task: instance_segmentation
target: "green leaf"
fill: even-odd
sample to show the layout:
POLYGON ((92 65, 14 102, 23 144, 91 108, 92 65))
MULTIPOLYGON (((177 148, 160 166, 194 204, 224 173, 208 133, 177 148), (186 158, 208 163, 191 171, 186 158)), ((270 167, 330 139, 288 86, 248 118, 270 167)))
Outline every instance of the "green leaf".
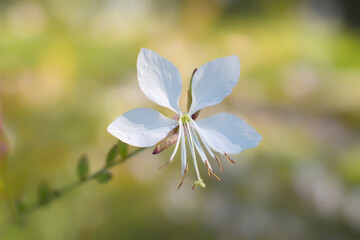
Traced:
POLYGON ((39 184, 38 189, 37 196, 38 194, 38 200, 39 204, 43 205, 46 204, 52 200, 53 194, 53 193, 50 187, 46 182, 43 182, 39 184))
POLYGON ((118 151, 118 144, 117 144, 113 146, 108 153, 106 159, 106 167, 108 167, 112 165, 112 164, 115 160, 119 152, 118 151))
POLYGON ((128 153, 128 145, 125 143, 121 141, 118 141, 118 149, 119 153, 123 160, 127 157, 128 153))
POLYGON ((106 183, 112 179, 112 175, 109 171, 105 171, 105 170, 99 174, 96 178, 97 181, 102 184, 106 183))
POLYGON ((83 181, 87 179, 89 172, 89 164, 88 159, 86 155, 82 155, 78 162, 77 169, 77 174, 80 181, 83 181))

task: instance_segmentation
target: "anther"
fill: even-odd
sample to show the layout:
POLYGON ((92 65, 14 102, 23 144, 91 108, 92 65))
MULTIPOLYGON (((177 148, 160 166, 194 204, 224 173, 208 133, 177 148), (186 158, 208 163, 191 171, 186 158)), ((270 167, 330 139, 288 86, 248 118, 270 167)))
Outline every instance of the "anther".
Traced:
POLYGON ((221 180, 212 170, 211 172, 212 176, 218 181, 220 182, 221 180))
POLYGON ((217 162, 220 168, 221 172, 223 172, 223 169, 221 163, 219 159, 216 155, 214 155, 217 162))
POLYGON ((179 184, 177 188, 178 189, 182 186, 184 179, 186 176, 188 172, 188 164, 186 164, 186 168, 184 173, 179 184))
POLYGON ((210 177, 210 173, 211 171, 209 167, 208 162, 209 161, 205 160, 205 164, 207 168, 208 172, 208 176, 210 177))
POLYGON ((227 153, 224 153, 228 160, 235 165, 235 162, 229 157, 227 153))

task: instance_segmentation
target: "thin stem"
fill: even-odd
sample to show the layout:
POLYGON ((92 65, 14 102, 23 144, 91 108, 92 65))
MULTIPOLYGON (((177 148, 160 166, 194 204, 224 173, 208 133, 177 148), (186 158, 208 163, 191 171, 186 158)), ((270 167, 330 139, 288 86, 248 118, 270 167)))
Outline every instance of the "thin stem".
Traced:
MULTIPOLYGON (((113 162, 109 165, 104 167, 91 175, 87 178, 82 181, 77 181, 72 183, 65 186, 61 189, 56 191, 58 192, 59 198, 68 193, 76 189, 83 184, 88 182, 94 179, 104 172, 105 171, 125 161, 129 158, 135 155, 145 149, 146 148, 140 148, 128 155, 126 158, 122 159, 118 159, 118 160, 113 162)), ((28 214, 41 207, 45 205, 36 202, 27 207, 27 210, 22 213, 24 214, 28 214)))
MULTIPOLYGON (((94 179, 104 172, 113 167, 119 164, 124 162, 129 158, 135 155, 145 149, 146 148, 140 148, 135 151, 127 155, 126 158, 116 160, 109 165, 102 168, 85 179, 81 181, 77 181, 67 185, 60 189, 56 191, 57 197, 52 199, 53 201, 60 198, 66 194, 76 189, 85 183, 86 183, 94 179)), ((4 229, 3 233, 9 229, 14 225, 20 221, 19 217, 22 215, 27 215, 36 211, 47 205, 52 202, 52 201, 47 204, 43 204, 38 202, 35 202, 27 206, 27 208, 23 211, 18 213, 17 217, 16 217, 11 220, 6 224, 3 225, 1 229, 4 229)))

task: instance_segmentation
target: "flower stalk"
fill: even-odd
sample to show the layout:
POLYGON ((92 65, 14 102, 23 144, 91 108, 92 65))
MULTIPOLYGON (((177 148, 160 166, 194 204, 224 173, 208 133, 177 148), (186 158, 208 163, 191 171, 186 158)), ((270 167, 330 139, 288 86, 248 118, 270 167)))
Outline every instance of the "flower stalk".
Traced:
POLYGON ((109 169, 110 169, 122 163, 144 150, 146 148, 140 148, 129 154, 124 157, 121 156, 116 159, 110 163, 106 164, 100 169, 92 174, 87 176, 86 178, 80 179, 61 188, 57 189, 51 189, 46 183, 40 184, 40 187, 45 185, 47 187, 42 189, 45 193, 46 199, 39 199, 30 204, 26 205, 21 202, 17 203, 16 215, 9 221, 5 223, 0 226, 0 236, 5 233, 8 229, 17 224, 22 222, 23 217, 39 210, 53 202, 62 198, 64 195, 77 189, 84 184, 93 180, 96 180, 101 183, 105 183, 98 179, 105 174, 109 174, 109 169))

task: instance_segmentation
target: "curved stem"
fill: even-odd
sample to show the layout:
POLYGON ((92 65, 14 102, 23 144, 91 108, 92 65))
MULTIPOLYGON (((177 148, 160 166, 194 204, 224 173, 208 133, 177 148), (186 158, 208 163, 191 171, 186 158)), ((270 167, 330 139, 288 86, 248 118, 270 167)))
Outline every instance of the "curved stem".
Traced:
POLYGON ((71 183, 56 191, 57 198, 53 198, 52 201, 47 204, 42 204, 37 201, 27 206, 27 208, 21 212, 18 212, 17 217, 7 222, 9 223, 4 223, 0 229, 2 229, 5 231, 1 231, 0 235, 4 234, 4 233, 14 225, 18 223, 20 219, 19 220, 20 217, 34 212, 49 204, 55 200, 59 199, 66 194, 76 189, 85 183, 90 181, 94 179, 104 172, 113 167, 119 164, 124 162, 129 158, 135 155, 145 149, 146 148, 140 148, 135 151, 127 155, 125 158, 119 159, 113 162, 109 165, 102 168, 91 175, 85 179, 81 181, 78 181, 71 183))
MULTIPOLYGON (((61 189, 56 191, 59 196, 58 198, 59 198, 68 193, 76 189, 83 184, 90 181, 94 179, 102 173, 107 170, 119 164, 124 162, 129 158, 135 155, 145 149, 146 148, 141 148, 129 154, 126 158, 115 161, 109 165, 104 167, 91 175, 87 178, 82 181, 77 181, 69 184, 65 186, 61 189)), ((37 202, 36 202, 27 207, 27 210, 23 212, 23 214, 27 214, 31 212, 32 212, 40 207, 44 206, 44 205, 37 202)))

